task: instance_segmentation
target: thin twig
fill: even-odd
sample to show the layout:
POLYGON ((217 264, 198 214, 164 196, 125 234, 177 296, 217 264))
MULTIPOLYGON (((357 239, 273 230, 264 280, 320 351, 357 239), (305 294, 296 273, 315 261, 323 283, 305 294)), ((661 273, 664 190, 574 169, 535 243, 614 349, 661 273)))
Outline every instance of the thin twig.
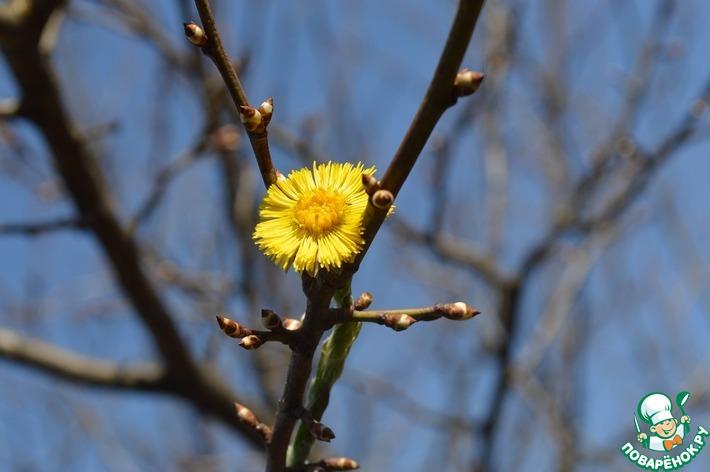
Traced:
POLYGON ((434 233, 420 231, 400 217, 393 220, 393 229, 404 241, 425 246, 439 258, 449 263, 453 263, 470 269, 478 274, 494 287, 499 287, 506 284, 510 277, 498 264, 491 253, 474 245, 471 241, 466 241, 453 235, 445 233, 440 229, 434 233))
POLYGON ((442 114, 457 101, 454 91, 455 78, 466 51, 485 0, 461 0, 450 33, 429 87, 416 115, 382 179, 382 188, 391 191, 395 198, 409 174, 435 126, 442 114))
MULTIPOLYGON (((461 0, 444 48, 426 94, 410 126, 386 171, 381 183, 381 188, 390 192, 395 198, 409 174, 435 126, 445 111, 456 102, 455 78, 466 51, 485 0, 461 0)), ((343 278, 356 272, 370 245, 388 213, 388 208, 376 208, 370 200, 366 212, 363 233, 364 247, 352 263, 347 265, 343 271, 343 278)))
POLYGON ((355 470, 359 468, 359 464, 355 461, 346 457, 338 457, 336 458, 321 459, 320 461, 287 468, 285 472, 319 472, 355 470))
POLYGON ((420 398, 413 394, 397 387, 391 378, 386 380, 363 370, 354 372, 350 368, 350 375, 344 377, 342 381, 345 386, 362 395, 366 398, 369 404, 374 400, 381 403, 418 427, 425 426, 442 433, 454 431, 463 432, 469 435, 477 434, 478 430, 477 423, 473 418, 466 418, 444 409, 437 409, 430 405, 426 398, 420 398))
POLYGON ((291 132, 283 126, 277 126, 273 123, 270 128, 271 132, 271 136, 275 145, 290 153, 295 154, 302 162, 305 166, 311 166, 313 162, 326 162, 328 158, 311 144, 309 140, 301 137, 291 132))
POLYGON ((255 330, 243 326, 232 319, 220 315, 216 317, 220 328, 227 336, 240 340, 239 345, 248 350, 256 349, 267 342, 279 342, 287 345, 292 346, 298 341, 301 322, 297 320, 287 319, 283 322, 290 322, 266 331, 262 330, 255 330))
POLYGON ((60 230, 70 230, 83 229, 87 226, 80 219, 74 218, 61 218, 57 219, 40 222, 18 223, 0 223, 0 235, 5 235, 38 236, 60 230))
POLYGON ((331 310, 331 319, 334 324, 352 322, 370 322, 386 326, 398 331, 404 330, 416 322, 423 321, 432 321, 444 317, 451 320, 467 320, 479 314, 478 310, 462 302, 438 304, 428 307, 395 309, 380 311, 367 311, 353 310, 352 308, 331 310))
MULTIPOLYGON (((245 92, 237 74, 224 49, 215 20, 208 0, 194 0, 207 36, 207 43, 202 48, 203 52, 212 59, 219 71, 237 109, 240 113, 243 107, 249 107, 250 105, 245 92)), ((267 133, 265 128, 258 131, 247 131, 257 162, 264 183, 267 188, 276 181, 276 171, 273 165, 268 143, 267 133)))
POLYGON ((148 196, 139 207, 139 209, 131 220, 128 226, 128 231, 132 233, 145 221, 150 218, 155 209, 157 208, 168 189, 170 182, 183 171, 202 158, 209 144, 209 136, 206 131, 195 144, 184 153, 161 169, 156 175, 150 192, 148 196))

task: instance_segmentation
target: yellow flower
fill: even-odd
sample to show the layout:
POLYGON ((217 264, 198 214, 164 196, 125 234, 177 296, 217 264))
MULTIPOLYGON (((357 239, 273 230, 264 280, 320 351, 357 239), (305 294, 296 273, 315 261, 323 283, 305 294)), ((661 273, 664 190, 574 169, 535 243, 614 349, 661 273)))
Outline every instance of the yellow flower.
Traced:
POLYGON ((328 270, 341 267, 343 263, 351 262, 361 250, 364 243, 362 236, 362 222, 368 199, 362 183, 362 174, 374 175, 375 167, 365 168, 362 164, 338 163, 329 162, 325 164, 314 164, 312 169, 305 168, 291 172, 285 180, 281 180, 270 186, 260 207, 259 218, 253 237, 260 250, 286 271, 290 265, 298 272, 305 271, 313 277, 319 269, 328 270))

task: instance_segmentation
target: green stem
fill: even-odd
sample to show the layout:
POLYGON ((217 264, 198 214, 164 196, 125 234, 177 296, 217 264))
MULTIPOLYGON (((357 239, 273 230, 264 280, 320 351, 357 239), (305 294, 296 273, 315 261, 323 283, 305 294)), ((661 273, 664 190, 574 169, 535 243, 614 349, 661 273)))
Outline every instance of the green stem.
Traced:
MULTIPOLYGON (((320 421, 328 405, 331 390, 343 371, 345 362, 350 350, 358 335, 362 324, 358 322, 349 322, 337 325, 322 347, 317 372, 310 384, 306 402, 306 406, 314 420, 320 421)), ((315 440, 302 422, 288 450, 287 462, 289 466, 295 466, 305 463, 315 440)), ((333 297, 338 308, 352 305, 352 298, 350 282, 349 280, 343 289, 336 291, 333 297)))

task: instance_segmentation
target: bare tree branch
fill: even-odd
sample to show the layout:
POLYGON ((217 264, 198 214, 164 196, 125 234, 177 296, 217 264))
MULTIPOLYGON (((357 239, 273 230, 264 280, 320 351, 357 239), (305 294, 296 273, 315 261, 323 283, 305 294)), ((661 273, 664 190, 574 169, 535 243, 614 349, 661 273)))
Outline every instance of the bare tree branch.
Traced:
POLYGON ((270 127, 271 136, 275 145, 282 148, 286 151, 299 157, 304 165, 309 166, 314 162, 326 162, 329 158, 313 147, 309 141, 291 132, 284 127, 273 124, 270 127))
MULTIPOLYGON (((223 47, 215 19, 208 0, 194 0, 206 33, 206 44, 202 46, 203 52, 211 58, 217 67, 238 110, 242 115, 245 107, 251 107, 238 76, 223 47)), ((246 129, 264 182, 267 188, 276 181, 276 171, 274 167, 269 149, 266 127, 264 126, 256 130, 246 129)))
MULTIPOLYGON (((410 126, 391 161, 380 185, 381 189, 390 192, 395 198, 409 174, 439 119, 448 108, 456 103, 455 78, 469 43, 485 0, 461 0, 459 4, 445 45, 426 94, 410 126)), ((363 237, 365 245, 354 261, 342 270, 346 274, 352 274, 356 272, 372 241, 384 221, 389 208, 378 208, 369 201, 364 223, 363 237)))
POLYGON ((155 177, 152 188, 147 197, 143 202, 129 224, 127 229, 132 233, 144 221, 148 219, 160 203, 169 187, 170 182, 181 173, 203 157, 209 143, 207 133, 203 133, 199 140, 189 149, 172 162, 160 170, 155 177))
POLYGON ((73 200, 81 219, 85 221, 97 239, 123 292, 148 330, 174 382, 178 382, 177 393, 199 409, 216 417, 235 428, 253 445, 263 445, 261 436, 236 420, 232 406, 235 396, 221 380, 197 365, 177 329, 167 308, 142 265, 138 244, 120 222, 103 175, 96 158, 81 137, 63 105, 59 88, 48 58, 38 50, 38 42, 47 19, 62 2, 38 2, 22 23, 23 27, 9 37, 3 37, 0 46, 21 91, 25 114, 39 129, 48 143, 55 166, 73 200))
POLYGON ((39 222, 23 223, 0 223, 0 235, 13 235, 30 236, 30 237, 43 235, 61 230, 71 230, 84 229, 86 225, 80 220, 72 218, 60 218, 58 219, 39 222))
POLYGON ((421 321, 433 321, 443 317, 452 320, 467 320, 479 314, 479 311, 463 302, 453 302, 455 303, 437 304, 428 307, 396 309, 377 311, 367 311, 354 309, 350 307, 330 310, 332 323, 365 322, 375 323, 389 327, 396 331, 401 331, 405 330, 415 323, 421 321))
MULTIPOLYGON (((285 469, 286 449, 297 419, 294 411, 303 407, 304 390, 311 370, 314 351, 324 331, 323 317, 327 316, 328 306, 336 288, 342 288, 356 271, 370 244, 388 212, 389 206, 404 182, 439 119, 445 110, 456 102, 457 90, 455 84, 456 74, 468 45, 483 4, 483 0, 461 0, 432 81, 415 117, 388 169, 381 184, 381 191, 389 192, 389 203, 385 206, 372 204, 379 191, 369 201, 365 218, 363 236, 365 244, 353 263, 348 264, 339 275, 326 274, 315 280, 304 275, 304 292, 309 300, 303 326, 301 330, 304 340, 300 348, 294 349, 289 366, 286 383, 273 429, 273 439, 268 449, 267 472, 281 472, 285 469)), ((471 84, 471 94, 478 85, 471 84)))
POLYGON ((438 257, 445 261, 454 263, 470 269, 477 273, 493 286, 501 286, 506 284, 510 278, 496 263, 492 254, 489 254, 482 249, 473 246, 468 242, 447 234, 436 228, 431 228, 433 233, 426 233, 419 231, 401 218, 396 218, 393 222, 393 229, 404 241, 425 246, 438 257))
POLYGON ((273 433, 272 440, 267 450, 267 472, 282 472, 286 466, 286 452, 293 430, 298 419, 302 416, 304 393, 311 372, 314 353, 319 342, 328 326, 329 304, 336 289, 304 274, 303 279, 303 288, 308 301, 302 328, 298 330, 299 338, 296 343, 292 345, 292 353, 288 368, 286 380, 277 413, 276 419, 272 428, 273 433))
POLYGON ((91 386, 140 391, 166 391, 170 385, 167 379, 167 372, 158 365, 150 363, 123 366, 112 362, 85 357, 43 341, 24 337, 17 333, 0 327, 0 357, 41 370, 47 373, 75 383, 91 386))

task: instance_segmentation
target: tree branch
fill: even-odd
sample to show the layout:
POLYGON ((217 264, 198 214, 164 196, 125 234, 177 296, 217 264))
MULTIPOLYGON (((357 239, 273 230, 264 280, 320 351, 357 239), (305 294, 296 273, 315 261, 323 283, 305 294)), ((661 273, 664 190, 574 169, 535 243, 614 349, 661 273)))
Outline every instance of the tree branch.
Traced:
POLYGON ((135 364, 123 366, 110 361, 92 359, 39 340, 24 337, 12 331, 0 328, 0 357, 39 370, 56 377, 85 386, 115 389, 136 392, 151 392, 168 394, 183 399, 201 411, 217 418, 237 431, 254 446, 263 446, 265 430, 259 428, 255 428, 244 422, 234 411, 234 395, 230 392, 205 368, 201 368, 193 378, 185 379, 179 375, 154 363, 135 364))
POLYGON ((0 223, 0 235, 17 235, 33 237, 60 230, 71 229, 69 230, 84 229, 87 225, 80 220, 75 218, 60 218, 58 219, 39 222, 21 223, 0 223))
POLYGON ((286 472, 319 472, 355 470, 359 468, 359 464, 355 461, 346 457, 338 457, 336 458, 328 458, 315 462, 287 468, 286 472))
POLYGON ((32 121, 46 139, 57 172, 61 177, 81 219, 86 222, 98 241, 122 291, 151 335, 175 386, 175 393, 202 411, 218 418, 238 431, 254 446, 264 444, 261 436, 238 421, 234 414, 233 403, 236 396, 219 378, 196 364, 187 345, 183 342, 166 306, 142 265, 138 244, 120 222, 106 182, 96 157, 82 138, 75 125, 65 110, 60 91, 48 57, 38 50, 39 39, 47 20, 61 1, 33 3, 28 17, 23 20, 21 29, 0 39, 0 47, 22 93, 22 101, 26 117, 32 121))
POLYGON ((479 314, 478 310, 462 302, 454 302, 456 303, 436 304, 430 307, 397 309, 378 311, 367 311, 353 310, 351 306, 344 309, 331 309, 331 319, 334 324, 352 322, 371 322, 389 327, 399 332, 406 329, 416 322, 423 321, 433 321, 443 317, 452 320, 467 320, 479 314))
MULTIPOLYGON (((303 275, 303 286, 308 302, 302 327, 290 335, 291 358, 284 389, 273 428, 267 456, 267 471, 281 472, 285 469, 286 451, 296 421, 302 416, 304 391, 311 371, 314 352, 325 330, 331 326, 329 305, 335 291, 345 286, 355 272, 388 211, 389 206, 407 177, 437 122, 445 110, 456 102, 457 97, 474 93, 482 79, 482 74, 466 71, 457 74, 475 25, 483 5, 483 0, 461 0, 452 27, 429 88, 407 133, 384 176, 380 192, 375 192, 366 212, 364 233, 365 245, 357 259, 338 275, 327 274, 316 279, 303 275)), ((277 179, 268 150, 265 125, 261 125, 260 111, 250 107, 240 82, 224 51, 208 0, 195 0, 205 30, 193 24, 185 24, 187 37, 215 62, 242 117, 250 137, 264 181, 267 187, 277 179)), ((457 304, 415 312, 422 319, 432 319, 441 316, 473 316, 474 310, 463 304, 463 311, 457 304)), ((250 339, 256 342, 260 339, 258 334, 242 335, 242 343, 250 339)), ((365 312, 357 315, 368 318, 365 312)))
POLYGON ((403 240, 425 246, 439 258, 468 268, 476 272, 490 284, 497 287, 505 285, 510 277, 496 263, 491 254, 451 235, 443 233, 440 229, 433 233, 419 231, 401 218, 397 218, 393 223, 393 229, 403 240))
POLYGON ((458 8, 447 41, 429 87, 416 115, 382 179, 382 188, 391 191, 395 198, 409 174, 435 126, 444 112, 456 102, 455 87, 455 78, 471 38, 475 26, 485 0, 460 0, 458 8))
POLYGON ((159 170, 155 177, 151 190, 147 197, 141 204, 138 210, 128 225, 128 231, 131 233, 135 232, 139 225, 149 218, 160 203, 168 189, 170 182, 182 172, 202 158, 209 145, 209 136, 206 130, 200 137, 189 149, 174 160, 159 170))
POLYGON ((300 321, 287 318, 282 320, 274 313, 269 310, 262 311, 268 311, 278 318, 278 326, 269 327, 269 331, 255 330, 243 326, 231 319, 220 315, 216 317, 220 328, 225 335, 233 338, 240 339, 239 345, 248 350, 256 349, 265 343, 274 341, 291 346, 297 342, 302 324, 300 321))
POLYGON ((298 419, 302 416, 303 410, 305 389, 311 372, 314 353, 323 334, 327 328, 330 314, 329 306, 335 290, 332 286, 320 283, 320 281, 303 274, 303 290, 307 298, 307 307, 302 327, 298 331, 299 336, 297 340, 292 346, 292 353, 288 368, 286 381, 273 428, 273 436, 267 450, 267 472, 281 472, 285 470, 286 462, 286 453, 293 430, 298 419))
POLYGON ((69 381, 89 386, 140 391, 165 391, 168 385, 166 373, 159 365, 150 363, 122 366, 113 362, 94 359, 79 355, 43 341, 24 337, 10 330, 0 328, 0 357, 17 362, 69 381))
MULTIPOLYGON (((485 0, 460 0, 447 40, 426 94, 411 124, 385 173, 380 185, 381 189, 391 192, 392 198, 396 196, 413 167, 436 124, 445 111, 456 102, 457 97, 456 76, 466 51, 485 0)), ((356 272, 369 247, 387 215, 389 208, 377 208, 371 200, 367 206, 363 231, 364 247, 352 263, 344 267, 342 277, 346 278, 356 272)))
MULTIPOLYGON (((438 65, 427 92, 411 125, 379 186, 379 191, 373 191, 366 210, 363 226, 364 247, 354 261, 344 266, 340 274, 333 274, 323 271, 316 281, 309 282, 322 288, 329 287, 330 291, 326 300, 319 298, 315 301, 303 285, 311 308, 310 318, 315 328, 311 333, 306 326, 309 320, 308 310, 303 330, 312 336, 313 344, 307 343, 302 353, 294 350, 289 367, 286 387, 280 404, 272 442, 269 448, 267 472, 280 472, 284 470, 286 448, 296 420, 289 412, 297 404, 302 405, 305 386, 311 370, 313 353, 323 331, 316 320, 318 316, 323 316, 322 310, 327 311, 327 306, 335 290, 344 287, 355 273, 388 212, 389 207, 411 170, 437 122, 445 110, 456 102, 457 96, 473 93, 482 79, 482 75, 466 71, 462 72, 462 80, 457 81, 457 73, 483 5, 483 0, 461 0, 438 65)), ((326 293, 321 291, 319 297, 326 293)))
MULTIPOLYGON (((199 13, 206 35, 206 43, 201 46, 203 52, 212 59, 219 71, 238 111, 243 117, 244 107, 250 107, 248 99, 237 74, 224 49, 215 20, 208 0, 195 0, 195 4, 199 13)), ((264 183, 267 188, 276 181, 276 171, 273 164, 269 148, 266 127, 264 126, 252 131, 247 126, 247 131, 264 183)))

